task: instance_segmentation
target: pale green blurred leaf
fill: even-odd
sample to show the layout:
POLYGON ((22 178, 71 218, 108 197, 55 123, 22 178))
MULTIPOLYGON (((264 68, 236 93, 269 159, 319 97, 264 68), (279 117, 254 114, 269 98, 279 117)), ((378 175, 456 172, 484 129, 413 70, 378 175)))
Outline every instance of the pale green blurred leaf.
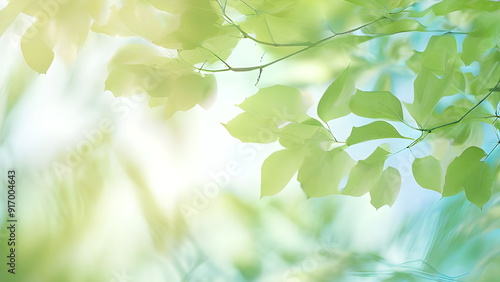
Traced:
POLYGON ((384 21, 380 21, 363 29, 363 32, 369 34, 394 34, 403 32, 414 31, 426 31, 425 27, 417 21, 413 19, 403 19, 394 21, 389 19, 384 21))
POLYGON ((39 73, 45 74, 52 63, 54 56, 53 47, 50 42, 45 29, 40 29, 40 25, 36 22, 26 31, 21 40, 21 47, 22 53, 26 62, 31 68, 39 73))
POLYGON ((308 197, 321 197, 339 193, 339 186, 341 179, 347 175, 351 168, 355 163, 353 159, 341 148, 336 148, 330 151, 326 151, 319 149, 313 149, 307 154, 301 167, 300 167, 297 179, 301 184, 302 189, 308 197))
POLYGON ((345 1, 350 2, 357 5, 372 9, 378 11, 387 11, 387 7, 385 1, 373 0, 347 0, 345 1))
POLYGON ((281 85, 276 85, 269 87, 260 89, 257 93, 245 99, 245 101, 238 106, 245 111, 255 114, 262 117, 274 119, 278 121, 294 121, 299 122, 307 118, 306 111, 307 110, 300 90, 293 87, 281 85))
POLYGON ((177 29, 161 36, 156 43, 167 48, 176 49, 182 49, 186 50, 193 49, 202 44, 202 42, 214 36, 216 36, 219 31, 222 18, 217 15, 213 9, 210 1, 192 1, 190 6, 180 14, 175 16, 177 17, 175 26, 177 29))

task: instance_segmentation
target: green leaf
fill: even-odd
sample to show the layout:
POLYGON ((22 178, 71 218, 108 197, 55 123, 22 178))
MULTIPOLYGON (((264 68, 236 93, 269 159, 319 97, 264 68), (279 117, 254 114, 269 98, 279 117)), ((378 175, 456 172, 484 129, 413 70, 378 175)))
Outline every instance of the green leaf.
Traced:
POLYGON ((325 122, 350 114, 349 103, 351 96, 355 93, 354 81, 350 73, 349 68, 346 68, 342 73, 327 89, 320 100, 317 110, 318 116, 325 122))
POLYGON ((304 155, 302 151, 296 150, 284 149, 273 153, 264 161, 261 170, 261 196, 271 196, 278 193, 288 184, 290 180, 300 167, 304 159, 304 155))
POLYGON ((464 117, 464 115, 476 104, 467 99, 458 99, 452 104, 439 114, 434 114, 432 122, 429 122, 429 126, 436 126, 453 122, 461 119, 460 123, 456 124, 451 127, 439 129, 433 132, 439 137, 453 140, 453 145, 460 145, 465 143, 473 145, 476 144, 480 145, 483 141, 483 127, 480 121, 484 114, 481 108, 484 106, 484 103, 464 117))
POLYGON ((480 148, 473 146, 467 148, 462 154, 454 159, 447 168, 444 187, 443 188, 443 197, 451 196, 461 192, 464 188, 466 180, 476 171, 476 167, 481 165, 481 159, 486 156, 486 153, 480 148))
POLYGON ((474 61, 478 60, 481 56, 483 52, 480 49, 481 43, 484 41, 490 41, 488 40, 483 39, 485 38, 470 36, 468 36, 464 39, 463 44, 463 49, 461 57, 465 64, 469 65, 474 61))
POLYGON ((440 162, 433 156, 430 155, 423 158, 416 158, 412 165, 412 169, 414 177, 416 181, 421 187, 439 192, 440 194, 442 191, 442 168, 440 162))
POLYGON ((454 61, 458 53, 457 48, 457 43, 455 37, 451 35, 443 35, 439 36, 432 36, 423 53, 423 67, 430 70, 434 73, 440 76, 444 74, 446 69, 452 66, 448 61, 454 61))
POLYGON ((367 141, 378 139, 391 138, 397 138, 412 139, 399 134, 399 132, 390 124, 384 121, 375 121, 375 122, 359 127, 353 127, 350 135, 346 141, 347 145, 352 145, 367 141))
MULTIPOLYGON (((262 9, 258 8, 259 12, 248 13, 245 21, 241 23, 242 29, 251 34, 254 34, 257 39, 265 42, 281 44, 303 42, 315 42, 321 38, 321 30, 323 29, 324 19, 322 12, 322 8, 318 5, 313 5, 306 1, 280 1, 274 0, 272 1, 257 1, 262 3, 255 6, 266 6, 262 9)), ((287 51, 286 49, 263 46, 263 47, 273 53, 287 51)))
POLYGON ((255 94, 246 99, 238 106, 243 110, 265 118, 273 119, 279 121, 292 121, 299 122, 307 118, 306 111, 307 109, 303 101, 301 92, 297 88, 281 85, 273 86, 261 89, 255 94))
POLYGON ((387 91, 378 91, 368 92, 357 90, 350 103, 350 107, 353 113, 359 116, 364 117, 378 119, 383 119, 397 121, 403 121, 403 113, 400 101, 394 95, 387 91))
POLYGON ((390 12, 397 8, 402 8, 406 7, 413 2, 410 0, 345 0, 348 2, 374 10, 379 12, 383 12, 385 13, 390 12))
POLYGON ((491 198, 493 182, 493 173, 491 168, 488 164, 484 162, 480 162, 471 172, 466 179, 464 185, 465 193, 468 200, 480 208, 491 198))
POLYGON ((302 165, 299 170, 298 176, 297 178, 300 183, 303 190, 308 197, 321 197, 339 193, 339 184, 343 177, 346 176, 351 168, 355 163, 353 159, 341 148, 336 148, 330 151, 324 151, 314 147, 306 156, 302 165))
POLYGON ((354 196, 358 197, 363 195, 370 191, 374 186, 377 182, 382 173, 384 164, 387 157, 390 152, 380 147, 377 148, 369 157, 364 160, 359 161, 351 170, 349 176, 346 186, 342 192, 342 194, 354 196))
POLYGON ((331 144, 334 140, 332 134, 325 128, 321 125, 312 125, 300 123, 291 123, 278 130, 278 134, 280 139, 284 139, 289 142, 302 145, 306 144, 326 142, 331 144))
POLYGON ((191 50, 178 49, 179 56, 190 65, 195 65, 199 63, 212 63, 219 62, 220 59, 225 60, 230 56, 240 39, 241 33, 232 25, 230 26, 221 26, 216 35, 207 39, 202 42, 201 46, 191 50))
POLYGON ((398 170, 392 167, 389 167, 385 170, 384 170, 376 183, 370 191, 371 204, 377 209, 385 205, 392 206, 394 203, 399 193, 401 186, 401 176, 398 170))
POLYGON ((232 136, 244 142, 257 143, 271 143, 277 140, 278 137, 276 133, 277 129, 278 129, 276 125, 272 120, 263 118, 250 113, 244 112, 239 115, 227 123, 228 124, 223 124, 232 136))
POLYGON ((449 67, 443 78, 439 78, 429 69, 423 68, 415 80, 414 85, 414 101, 410 104, 406 104, 406 107, 414 119, 424 128, 429 121, 429 118, 434 111, 434 109, 440 99, 449 94, 448 90, 452 82, 453 74, 453 70, 449 67))

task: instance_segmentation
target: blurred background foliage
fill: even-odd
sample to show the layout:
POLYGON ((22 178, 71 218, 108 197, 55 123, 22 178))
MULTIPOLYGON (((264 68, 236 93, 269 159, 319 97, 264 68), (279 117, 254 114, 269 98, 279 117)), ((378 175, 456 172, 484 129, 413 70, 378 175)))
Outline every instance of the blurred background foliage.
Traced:
MULTIPOLYGON (((216 62, 211 53, 193 47, 201 41, 226 59, 237 44, 235 27, 214 29, 189 25, 199 14, 189 9, 204 10, 210 1, 125 1, 106 15, 100 14, 99 5, 111 5, 112 1, 71 1, 60 16, 49 19, 61 23, 55 29, 43 28, 32 45, 22 46, 20 37, 37 11, 36 1, 23 0, 7 7, 25 13, 16 19, 14 11, 1 10, 0 31, 6 31, 0 40, 0 151, 2 172, 15 167, 18 181, 18 262, 16 276, 8 274, 2 261, 0 280, 37 282, 121 281, 496 281, 500 274, 499 237, 500 199, 497 192, 481 211, 466 199, 464 193, 441 199, 439 194, 418 188, 411 176, 411 165, 401 172, 407 182, 393 207, 373 208, 367 196, 357 198, 333 196, 309 200, 301 193, 297 182, 291 182, 279 196, 258 199, 259 165, 277 146, 262 147, 240 143, 232 138, 219 123, 235 116, 239 112, 234 106, 256 91, 256 73, 236 74, 226 73, 203 77, 185 73, 179 62, 150 49, 134 36, 142 36, 165 48, 184 49, 181 54, 185 60, 216 62), (177 79, 184 85, 200 86, 197 99, 173 103, 176 109, 152 108, 148 105, 167 105, 162 97, 144 97, 142 89, 134 89, 134 72, 141 74, 148 70, 130 67, 130 63, 153 64, 160 60, 180 74, 150 85, 150 94, 160 87, 173 93, 194 92, 190 89, 178 89, 167 83, 177 79), (192 111, 174 114, 175 110, 187 110, 202 100, 214 104, 207 112, 196 106, 192 111), (212 102, 212 87, 217 81, 219 100, 212 102), (178 23, 178 30, 164 23, 173 19, 178 23), (168 31, 169 37, 162 37, 160 26, 168 31), (31 62, 26 56, 31 47, 34 55, 31 62), (52 54, 58 43, 63 52, 52 54), (239 167, 239 173, 230 173, 230 167, 239 167)), ((409 40, 417 46, 424 35, 403 36, 390 40, 382 36, 352 51, 362 38, 351 37, 333 47, 326 44, 303 56, 265 71, 259 84, 266 85, 280 83, 303 86, 312 101, 315 93, 352 59, 353 69, 359 68, 358 60, 368 67, 361 81, 381 90, 390 90, 391 83, 403 85, 410 75, 399 71, 403 61, 416 62, 421 54, 405 45, 409 40)), ((265 14, 256 13, 241 1, 228 1, 239 13, 250 14, 242 27, 252 29, 258 40, 281 42, 314 41, 326 29, 342 31, 376 18, 372 10, 391 8, 376 6, 381 1, 363 1, 375 7, 361 7, 354 1, 339 2, 335 8, 321 10, 303 1, 289 9, 282 9, 288 1, 249 1, 265 14), (274 30, 261 29, 263 20, 274 30)), ((447 14, 454 11, 454 1, 443 1, 434 14, 459 25, 468 13, 447 14)), ((233 62, 260 61, 262 50, 241 43, 233 62)), ((489 34, 479 34, 466 42, 464 48, 493 48, 489 34)), ((494 51, 481 62, 494 69, 498 62, 494 51)), ((1 226, 0 254, 5 254, 7 230, 1 226)), ((487 68, 481 68, 481 83, 470 87, 486 87, 487 68)), ((265 54, 282 55, 281 49, 264 46, 265 54)), ((222 20, 207 14, 199 19, 220 24, 222 20)), ((489 25, 489 18, 475 15, 479 25, 489 25)), ((6 218, 6 208, 2 199, 0 216, 6 218)), ((458 1, 460 7, 477 4, 458 1)), ((405 1, 387 1, 403 6, 405 1)), ((470 62, 477 59, 471 51, 470 62)), ((7 190, 2 188, 3 200, 7 190)))

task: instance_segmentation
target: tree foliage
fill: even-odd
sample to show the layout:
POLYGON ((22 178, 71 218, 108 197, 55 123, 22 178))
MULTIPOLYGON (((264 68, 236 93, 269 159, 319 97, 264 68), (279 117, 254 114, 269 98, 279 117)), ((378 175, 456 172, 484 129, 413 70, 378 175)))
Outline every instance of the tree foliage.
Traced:
POLYGON ((304 193, 311 198, 337 194, 360 196, 369 193, 375 208, 393 204, 400 189, 402 167, 387 164, 389 160, 402 151, 409 151, 425 143, 432 149, 414 158, 411 171, 417 183, 446 197, 465 191, 467 198, 480 208, 500 186, 499 138, 500 86, 500 2, 486 0, 400 1, 360 0, 333 1, 321 0, 187 0, 183 1, 159 0, 126 0, 119 6, 105 0, 78 1, 56 0, 47 1, 15 0, 0 11, 0 34, 21 13, 32 16, 35 20, 22 37, 21 50, 28 65, 38 73, 46 73, 58 52, 62 55, 82 47, 89 32, 110 36, 139 39, 126 44, 109 62, 109 73, 104 87, 118 97, 147 92, 151 97, 150 105, 164 107, 168 116, 206 103, 216 92, 215 72, 256 72, 260 78, 268 67, 290 61, 310 60, 324 62, 332 71, 331 84, 311 111, 299 85, 276 85, 262 88, 239 105, 243 112, 224 125, 232 136, 244 142, 265 143, 278 142, 284 148, 271 154, 262 165, 262 196, 278 194, 296 173, 304 193), (230 56, 239 41, 253 41, 266 55, 266 61, 249 66, 232 66, 230 56), (358 126, 351 124, 351 133, 344 141, 336 138, 336 121, 351 123, 354 116, 366 122, 358 126), (413 80, 413 89, 398 86, 395 79, 403 73, 413 80), (400 139, 407 143, 400 148, 372 142, 381 139, 400 139), (370 153, 363 159, 355 159, 349 151, 361 147, 370 153), (492 134, 497 137, 494 144, 482 137, 492 134), (364 79, 369 72, 373 78, 369 84, 364 79))

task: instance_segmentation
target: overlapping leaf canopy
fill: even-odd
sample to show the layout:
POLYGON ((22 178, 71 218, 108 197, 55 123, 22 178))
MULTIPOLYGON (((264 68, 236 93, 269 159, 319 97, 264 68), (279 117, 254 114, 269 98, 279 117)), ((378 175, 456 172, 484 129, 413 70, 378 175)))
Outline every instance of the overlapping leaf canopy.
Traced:
POLYGON ((402 167, 387 162, 401 150, 410 150, 426 142, 432 148, 422 156, 415 157, 411 169, 416 182, 422 187, 450 196, 464 191, 471 202, 481 208, 500 187, 500 127, 499 114, 500 93, 500 2, 484 0, 467 1, 445 0, 435 4, 422 1, 349 0, 345 1, 267 0, 124 0, 120 6, 109 0, 74 1, 60 0, 12 0, 0 13, 0 33, 4 32, 15 18, 22 13, 33 17, 34 21, 22 37, 21 50, 28 65, 39 73, 47 73, 56 55, 70 57, 84 45, 89 32, 115 37, 141 38, 125 46, 111 59, 105 87, 117 96, 127 96, 144 92, 151 96, 151 106, 163 106, 168 116, 204 103, 217 91, 214 73, 228 71, 240 72, 255 71, 265 76, 264 68, 288 60, 312 60, 341 65, 346 68, 332 67, 332 82, 315 106, 316 111, 310 111, 298 85, 278 85, 262 88, 239 105, 243 112, 225 125, 230 134, 244 142, 264 143, 279 142, 283 149, 271 154, 262 167, 262 196, 278 194, 296 174, 303 190, 310 198, 340 193, 353 196, 360 196, 369 193, 375 208, 394 203, 400 188, 402 167), (268 60, 249 66, 233 66, 228 58, 240 40, 252 41, 266 53, 268 60), (352 125, 350 135, 344 140, 337 139, 332 121, 341 119, 349 123, 353 117, 363 120, 364 124, 352 125), (413 89, 398 88, 394 78, 402 73, 413 78, 413 89), (398 138, 404 145, 399 149, 372 141, 398 138), (349 151, 363 146, 369 152, 365 159, 355 159, 349 151), (495 143, 485 142, 483 135, 496 135, 495 143), (374 82, 367 84, 365 77, 370 72, 374 82), (410 41, 420 38, 419 44, 410 41))

